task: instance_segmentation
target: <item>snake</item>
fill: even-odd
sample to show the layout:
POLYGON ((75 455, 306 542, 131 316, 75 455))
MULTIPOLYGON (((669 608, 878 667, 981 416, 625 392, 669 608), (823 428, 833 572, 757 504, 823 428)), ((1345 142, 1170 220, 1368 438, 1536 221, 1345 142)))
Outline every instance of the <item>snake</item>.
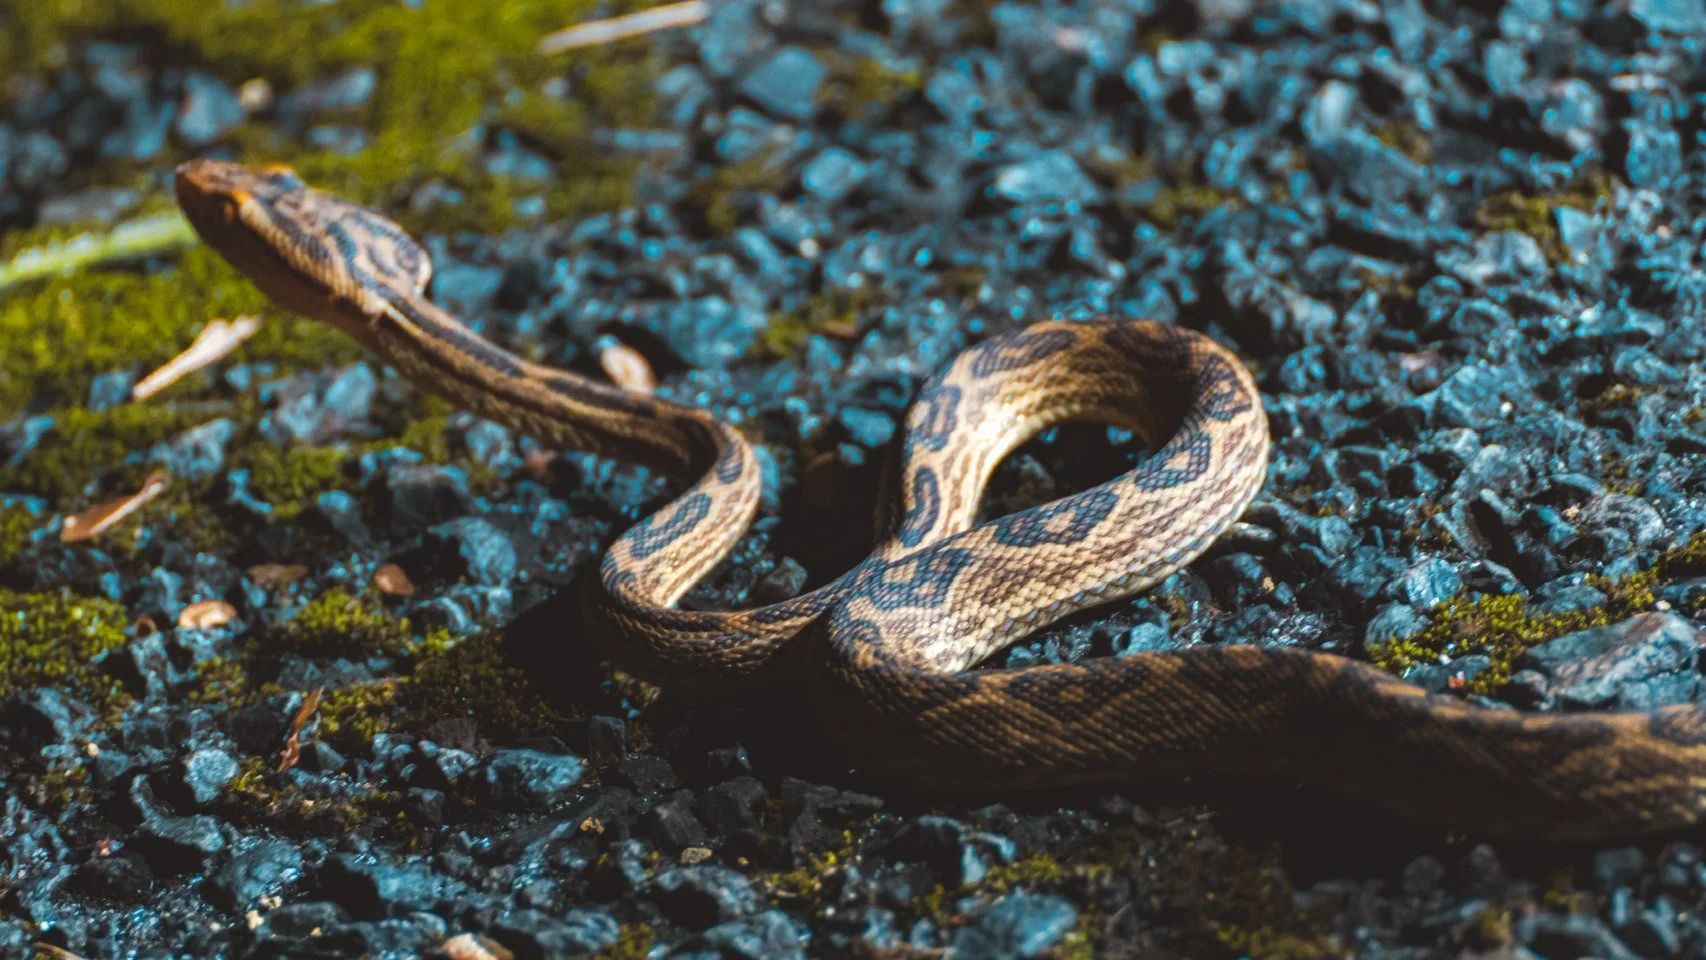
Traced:
POLYGON ((1642 711, 1524 712, 1427 691, 1363 661, 1300 646, 1217 643, 1015 667, 979 666, 993 654, 1061 618, 1146 591, 1195 561, 1238 522, 1266 480, 1270 439, 1262 396, 1245 362, 1210 336, 1177 323, 1111 318, 1038 323, 978 340, 923 384, 905 414, 883 534, 864 559, 826 584, 781 602, 744 610, 683 610, 677 602, 731 552, 754 518, 765 483, 758 453, 741 430, 704 409, 524 359, 484 338, 430 299, 431 257, 402 227, 373 210, 309 186, 290 169, 200 158, 175 170, 177 201, 199 236, 281 308, 341 330, 412 383, 476 414, 555 445, 643 465, 688 484, 672 500, 618 535, 588 579, 583 623, 622 668, 644 681, 708 693, 789 689, 810 706, 800 714, 831 748, 848 752, 848 770, 927 789, 1009 791, 1222 778, 1289 781, 1360 797, 1399 816, 1471 831, 1579 840, 1650 833, 1699 823, 1706 811, 1706 712, 1692 704, 1642 711), (979 519, 982 491, 1001 460, 1039 432, 1068 421, 1100 422, 1135 432, 1151 453, 1126 472, 1090 488, 993 519, 979 519))

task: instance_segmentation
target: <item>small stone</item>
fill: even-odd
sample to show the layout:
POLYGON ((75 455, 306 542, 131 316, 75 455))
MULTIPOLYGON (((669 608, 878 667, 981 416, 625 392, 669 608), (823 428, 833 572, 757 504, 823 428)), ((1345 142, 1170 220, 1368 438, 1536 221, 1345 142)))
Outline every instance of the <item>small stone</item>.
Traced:
POLYGON ((162 873, 185 873, 204 869, 211 858, 225 848, 225 841, 218 818, 206 815, 196 815, 187 817, 158 817, 144 822, 135 835, 135 844, 155 869, 162 873))
POLYGON ((777 603, 796 597, 803 591, 809 576, 804 567, 791 557, 781 557, 773 569, 764 575, 753 588, 754 599, 760 603, 777 603))
POLYGON ((670 956, 739 958, 752 960, 804 960, 803 932, 787 914, 779 910, 768 910, 750 919, 720 924, 684 941, 670 956))
POLYGON ((702 865, 673 867, 658 873, 651 883, 651 897, 670 920, 686 928, 701 930, 718 923, 740 919, 756 911, 760 901, 746 877, 728 868, 702 865))
POLYGON ((835 147, 825 150, 806 163, 801 172, 801 186, 809 193, 829 203, 837 203, 858 187, 868 175, 868 167, 847 150, 835 147))
MULTIPOLYGON (((1638 683, 1666 674, 1691 671, 1703 642, 1700 632, 1688 621, 1673 613, 1643 613, 1618 623, 1568 634, 1526 651, 1519 665, 1546 673, 1551 683, 1552 697, 1565 706, 1577 709, 1650 709, 1653 705, 1633 691, 1638 683)), ((1698 686, 1698 678, 1688 672, 1688 691, 1698 686)))
POLYGON ((1027 203, 1055 201, 1095 202, 1102 192, 1083 172, 1071 155, 1061 151, 1044 151, 1023 162, 1001 168, 996 174, 992 189, 995 194, 1014 203, 1027 203))
POLYGON ((466 514, 469 504, 469 489, 466 475, 461 469, 448 465, 394 464, 386 471, 387 509, 394 520, 409 525, 422 525, 449 520, 466 514))
POLYGON ((1077 923, 1078 911, 1072 902, 1061 896, 1015 892, 990 905, 977 919, 956 933, 953 954, 965 960, 996 960, 1000 958, 1040 956, 1059 941, 1077 923))
POLYGON ((190 146, 197 147, 210 143, 243 120, 246 114, 238 97, 222 81, 208 74, 197 71, 185 76, 183 96, 174 125, 177 136, 190 146))
POLYGON ((140 904, 145 902, 151 893, 153 876, 147 864, 139 857, 122 852, 111 856, 97 856, 82 865, 71 875, 70 882, 74 887, 89 894, 126 904, 140 904))
POLYGON ((771 114, 794 120, 808 120, 814 113, 817 93, 829 71, 806 49, 790 46, 779 50, 745 77, 739 84, 739 92, 771 114))
POLYGON ((495 752, 487 764, 470 774, 484 797, 497 805, 522 809, 542 809, 551 807, 571 799, 584 775, 584 765, 579 758, 569 754, 553 754, 527 749, 502 749, 495 752))
POLYGON ((463 517, 433 527, 429 534, 442 545, 454 547, 464 572, 477 582, 494 586, 505 586, 515 578, 519 560, 514 544, 507 533, 491 522, 481 517, 463 517))
POLYGON ((662 758, 651 754, 636 753, 625 756, 617 761, 613 775, 614 782, 630 787, 641 794, 654 796, 676 788, 680 786, 679 778, 669 763, 662 758))
POLYGON ((295 845, 286 841, 269 839, 260 842, 234 857, 216 871, 202 888, 203 895, 214 904, 228 910, 243 910, 265 897, 278 895, 302 876, 303 859, 295 845))
POLYGON ((559 917, 537 910, 519 910, 508 913, 493 924, 489 932, 493 938, 513 951, 517 960, 550 960, 597 953, 617 943, 620 934, 619 923, 608 914, 596 910, 574 909, 559 917))
POLYGON ((202 806, 210 803, 222 793, 225 785, 239 772, 237 760, 223 750, 204 748, 193 752, 184 759, 182 780, 195 804, 202 806))

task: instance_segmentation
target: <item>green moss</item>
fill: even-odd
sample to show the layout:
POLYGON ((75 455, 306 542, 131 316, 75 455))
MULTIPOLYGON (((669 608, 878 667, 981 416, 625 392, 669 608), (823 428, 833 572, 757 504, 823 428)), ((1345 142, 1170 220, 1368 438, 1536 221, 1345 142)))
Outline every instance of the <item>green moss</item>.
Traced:
POLYGON ((1468 693, 1492 694, 1509 681, 1515 662, 1527 649, 1572 632, 1602 626, 1653 606, 1656 577, 1651 571, 1627 577, 1614 583, 1602 577, 1590 576, 1588 582, 1607 594, 1607 603, 1592 609, 1551 614, 1537 613, 1520 595, 1485 595, 1471 599, 1459 596, 1433 610, 1427 628, 1410 639, 1396 639, 1375 648, 1371 653, 1372 663, 1397 675, 1418 664, 1438 662, 1441 655, 1456 657, 1479 653, 1489 657, 1492 665, 1469 680, 1463 688, 1468 693))
POLYGON ((1613 197, 1613 182, 1608 175, 1595 171, 1583 174, 1563 189, 1538 196, 1515 189, 1501 191, 1490 196, 1476 211, 1475 218, 1478 225, 1490 231, 1515 231, 1529 236, 1537 241, 1548 258, 1556 263, 1567 262, 1571 253, 1563 244, 1557 227, 1556 212, 1561 206, 1592 212, 1613 197))
POLYGON ((604 960, 646 960, 651 954, 657 943, 657 935, 652 926, 644 923, 633 923, 620 926, 616 943, 599 952, 596 956, 604 960))
POLYGON ((1172 229, 1188 218, 1193 218, 1231 204, 1236 204, 1240 201, 1236 194, 1208 186, 1195 179, 1165 188, 1152 200, 1142 206, 1142 213, 1160 228, 1172 229))
POLYGON ((30 544, 33 533, 44 525, 44 518, 22 505, 0 507, 0 569, 8 566, 20 551, 30 544))
POLYGON ((104 709, 121 706, 130 699, 116 680, 103 673, 95 658, 123 645, 127 618, 123 607, 109 600, 77 596, 68 592, 20 593, 0 589, 0 697, 44 686, 57 689, 104 709))
POLYGON ((822 103, 845 117, 856 118, 868 112, 881 112, 923 88, 924 76, 919 69, 895 69, 875 59, 835 50, 818 51, 828 71, 821 98, 822 103))
POLYGON ((399 700, 405 711, 403 723, 413 730, 422 730, 440 720, 467 716, 477 721, 481 730, 493 738, 535 735, 551 729, 555 718, 531 686, 525 672, 503 661, 497 633, 482 632, 455 640, 446 632, 439 631, 428 635, 416 666, 399 691, 399 700))
POLYGON ((350 481, 344 466, 350 455, 344 448, 317 446, 295 446, 282 450, 272 443, 263 441, 251 445, 245 457, 236 464, 250 469, 250 489, 258 497, 274 506, 274 516, 278 519, 289 519, 299 514, 305 504, 325 492, 345 487, 350 481))
POLYGON ((1395 121, 1388 121, 1373 129, 1374 135, 1382 144, 1399 152, 1417 163, 1425 165, 1431 161, 1433 146, 1424 131, 1414 124, 1395 121))
POLYGON ((93 802, 94 797, 87 768, 80 763, 72 762, 56 762, 46 770, 33 786, 32 792, 39 806, 52 813, 61 813, 73 807, 93 802))
POLYGON ((745 160, 717 168, 691 185, 684 199, 685 204, 696 210, 705 229, 716 236, 731 233, 741 222, 738 202, 743 194, 754 191, 780 191, 788 184, 785 156, 781 151, 765 149, 745 160))
POLYGON ((795 355, 813 334, 828 333, 850 335, 859 329, 861 314, 870 307, 870 296, 863 287, 852 290, 836 289, 813 297, 797 309, 772 315, 768 324, 758 335, 753 348, 754 356, 763 359, 782 359, 795 355))
MULTIPOLYGON (((174 270, 145 274, 116 271, 92 271, 29 283, 0 299, 0 341, 8 346, 0 355, 0 409, 19 409, 35 398, 63 405, 81 403, 93 375, 117 369, 154 368, 189 346, 198 330, 211 319, 257 313, 267 318, 261 329, 227 361, 237 363, 264 358, 286 368, 345 362, 359 354, 359 348, 345 336, 310 320, 278 317, 259 292, 207 247, 194 247, 183 254, 174 270)), ((197 377, 173 387, 173 396, 182 396, 197 377)))
POLYGON ((365 743, 375 735, 393 729, 396 720, 399 683, 394 678, 368 683, 353 684, 325 694, 320 705, 320 736, 328 740, 352 740, 365 743))
POLYGON ((358 658, 376 653, 395 655, 407 648, 413 635, 408 621, 383 612, 374 603, 359 598, 340 588, 334 588, 311 601, 298 611, 273 638, 278 647, 306 656, 346 656, 358 658))
POLYGON ((150 468, 144 463, 126 463, 131 451, 145 449, 181 431, 186 425, 182 416, 169 408, 141 405, 122 405, 98 414, 81 407, 62 412, 38 447, 17 466, 0 470, 0 489, 41 494, 63 504, 75 498, 98 479, 110 479, 112 490, 127 490, 138 485, 150 468))
POLYGON ((271 829, 281 828, 305 835, 324 835, 329 831, 370 834, 402 834, 407 832, 400 793, 340 779, 308 786, 275 769, 278 757, 243 757, 239 762, 239 773, 228 782, 215 808, 229 819, 243 826, 265 824, 271 829))

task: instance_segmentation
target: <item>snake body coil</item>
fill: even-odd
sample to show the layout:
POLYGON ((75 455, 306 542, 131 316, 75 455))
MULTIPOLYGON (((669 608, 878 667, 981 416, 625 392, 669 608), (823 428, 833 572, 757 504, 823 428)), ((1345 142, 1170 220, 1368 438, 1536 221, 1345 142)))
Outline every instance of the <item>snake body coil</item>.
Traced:
POLYGON ((1358 792, 1401 812, 1483 829, 1578 837, 1634 833, 1692 824, 1706 811, 1706 723, 1693 705, 1642 713, 1527 714, 1483 709, 1406 684, 1366 664, 1314 651, 1214 645, 1074 664, 970 670, 1004 645, 1069 613, 1145 590, 1196 558, 1241 515, 1265 477, 1268 437, 1260 396, 1243 365, 1204 335, 1148 322, 1045 323, 972 346, 925 386, 906 419, 897 528, 865 561, 827 586, 775 606, 732 612, 678 611, 674 602, 729 552, 750 522, 762 488, 756 458, 740 432, 706 413, 525 361, 478 337, 424 296, 432 269, 426 253, 395 224, 361 207, 308 188, 289 170, 196 160, 177 171, 178 199, 200 235, 281 306, 341 328, 414 382, 482 415, 560 445, 645 463, 696 480, 675 500, 622 535, 605 556, 592 609, 618 659, 637 675, 663 683, 717 687, 758 675, 794 647, 826 715, 870 745, 865 767, 927 785, 1014 788, 1223 773, 1285 777, 1358 792), (977 526, 978 498, 993 467, 1018 444, 1050 424, 1084 418, 1136 429, 1157 453, 1135 469, 1091 489, 977 526))

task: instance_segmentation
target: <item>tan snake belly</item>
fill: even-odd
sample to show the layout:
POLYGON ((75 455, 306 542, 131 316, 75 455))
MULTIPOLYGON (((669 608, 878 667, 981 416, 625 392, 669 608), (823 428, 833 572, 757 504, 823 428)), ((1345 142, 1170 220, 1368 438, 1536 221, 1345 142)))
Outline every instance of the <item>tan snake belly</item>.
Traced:
POLYGON ((391 221, 305 186, 290 171, 197 160, 177 171, 178 199, 201 236, 283 307, 340 327, 417 384, 473 411, 554 443, 644 463, 696 479, 679 497, 620 536, 605 556, 590 612, 624 665, 647 680, 716 689, 767 673, 786 649, 831 729, 857 731, 865 767, 925 785, 1018 788, 1220 773, 1285 777, 1357 792, 1397 810, 1480 829, 1581 837, 1650 831, 1697 822, 1706 806, 1706 723, 1693 705, 1635 714, 1527 714, 1483 709, 1421 690, 1362 663, 1306 649, 1217 646, 1019 669, 970 669, 1003 646, 1070 613, 1145 590, 1197 558, 1240 516, 1266 475, 1268 432, 1259 393, 1240 361, 1205 336, 1175 327, 1138 321, 1041 324, 972 346, 925 386, 906 417, 898 525, 864 562, 826 586, 775 606, 728 612, 679 611, 675 601, 727 554, 750 523, 762 486, 754 451, 740 432, 704 412, 530 363, 480 338, 424 296, 432 268, 424 251, 391 221), (1136 468, 1093 489, 977 525, 978 497, 997 462, 1036 431, 1066 420, 1099 420, 1139 431, 1156 453, 1136 468))

